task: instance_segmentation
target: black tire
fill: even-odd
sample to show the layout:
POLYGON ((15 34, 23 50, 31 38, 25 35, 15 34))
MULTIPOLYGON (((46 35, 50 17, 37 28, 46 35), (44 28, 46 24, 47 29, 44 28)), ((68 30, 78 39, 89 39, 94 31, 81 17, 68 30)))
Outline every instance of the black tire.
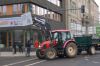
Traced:
POLYGON ((44 59, 45 58, 45 54, 41 54, 41 50, 39 49, 37 49, 36 52, 36 56, 40 59, 44 59))
POLYGON ((93 46, 89 47, 89 49, 87 51, 88 54, 92 55, 96 54, 96 51, 94 46, 93 46))
POLYGON ((56 58, 57 54, 56 50, 53 48, 49 48, 50 49, 47 49, 45 54, 47 54, 45 56, 47 57, 45 58, 51 60, 56 58))
POLYGON ((77 55, 79 55, 83 52, 82 51, 80 48, 77 53, 77 55))
POLYGON ((77 47, 75 43, 71 42, 66 46, 65 51, 66 55, 68 58, 72 58, 76 57, 77 53, 77 47))

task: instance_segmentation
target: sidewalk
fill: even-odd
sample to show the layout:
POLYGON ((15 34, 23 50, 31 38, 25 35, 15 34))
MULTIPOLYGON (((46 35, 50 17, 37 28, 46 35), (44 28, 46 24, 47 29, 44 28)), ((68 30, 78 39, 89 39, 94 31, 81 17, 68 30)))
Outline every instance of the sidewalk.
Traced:
MULTIPOLYGON (((0 57, 16 57, 21 56, 25 56, 25 52, 22 53, 18 52, 15 54, 12 53, 14 52, 0 52, 0 57)), ((35 52, 31 52, 30 56, 31 55, 32 56, 36 55, 35 52)))

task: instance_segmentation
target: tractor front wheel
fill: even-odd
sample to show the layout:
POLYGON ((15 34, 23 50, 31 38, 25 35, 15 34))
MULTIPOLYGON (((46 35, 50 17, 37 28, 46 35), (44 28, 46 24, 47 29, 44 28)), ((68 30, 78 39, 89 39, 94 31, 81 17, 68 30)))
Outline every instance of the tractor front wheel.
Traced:
POLYGON ((77 53, 77 47, 75 43, 71 42, 66 46, 65 50, 66 56, 70 58, 76 57, 77 53))
POLYGON ((45 58, 45 54, 42 53, 40 49, 37 49, 36 52, 36 56, 40 59, 44 59, 45 58))
POLYGON ((54 48, 50 48, 46 50, 46 59, 52 60, 52 59, 56 58, 57 53, 55 49, 54 48))

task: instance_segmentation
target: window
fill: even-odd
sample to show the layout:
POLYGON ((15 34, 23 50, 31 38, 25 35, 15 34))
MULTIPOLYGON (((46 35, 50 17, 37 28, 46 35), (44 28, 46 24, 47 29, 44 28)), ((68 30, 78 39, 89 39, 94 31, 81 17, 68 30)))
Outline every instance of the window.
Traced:
POLYGON ((48 10, 44 9, 44 17, 47 17, 47 11, 48 10))
POLYGON ((17 5, 13 5, 13 13, 15 14, 22 13, 23 5, 24 4, 15 4, 17 5))
POLYGON ((52 33, 52 39, 56 39, 54 40, 58 41, 58 37, 59 39, 58 34, 59 33, 52 33))
POLYGON ((36 6, 34 5, 32 5, 32 13, 35 14, 36 13, 35 10, 36 6))
POLYGON ((32 4, 32 14, 33 14, 45 17, 46 18, 47 18, 57 21, 61 21, 61 15, 57 13, 50 10, 48 10, 44 8, 40 7, 36 5, 32 4))
POLYGON ((50 2, 58 6, 60 6, 60 2, 61 4, 60 0, 47 0, 50 2))
POLYGON ((3 15, 6 15, 6 6, 3 6, 3 15))
POLYGON ((52 11, 48 10, 47 13, 47 18, 50 18, 50 12, 52 11))
POLYGON ((66 32, 62 32, 62 38, 63 42, 66 41, 66 32))
POLYGON ((22 4, 18 4, 18 10, 21 14, 23 10, 23 8, 24 5, 22 4))
POLYGON ((40 7, 39 8, 39 15, 42 16, 43 16, 43 11, 44 9, 40 7))
POLYGON ((13 13, 16 14, 18 13, 17 8, 18 8, 17 5, 13 5, 13 13))
POLYGON ((2 15, 2 6, 0 6, 0 15, 2 15))
MULTIPOLYGON (((70 1, 70 8, 72 9, 76 9, 77 8, 76 3, 71 0, 70 1)), ((71 10, 72 13, 76 14, 77 10, 71 10)))

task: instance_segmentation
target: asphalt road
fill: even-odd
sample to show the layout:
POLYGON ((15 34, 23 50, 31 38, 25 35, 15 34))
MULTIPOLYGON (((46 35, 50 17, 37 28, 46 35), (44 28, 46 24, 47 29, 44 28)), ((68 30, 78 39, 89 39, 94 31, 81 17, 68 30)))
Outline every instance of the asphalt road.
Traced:
POLYGON ((53 60, 41 60, 34 56, 35 57, 0 57, 0 66, 100 66, 100 52, 96 52, 98 53, 95 55, 89 55, 85 54, 79 55, 75 58, 70 59, 68 58, 57 58, 53 60))

